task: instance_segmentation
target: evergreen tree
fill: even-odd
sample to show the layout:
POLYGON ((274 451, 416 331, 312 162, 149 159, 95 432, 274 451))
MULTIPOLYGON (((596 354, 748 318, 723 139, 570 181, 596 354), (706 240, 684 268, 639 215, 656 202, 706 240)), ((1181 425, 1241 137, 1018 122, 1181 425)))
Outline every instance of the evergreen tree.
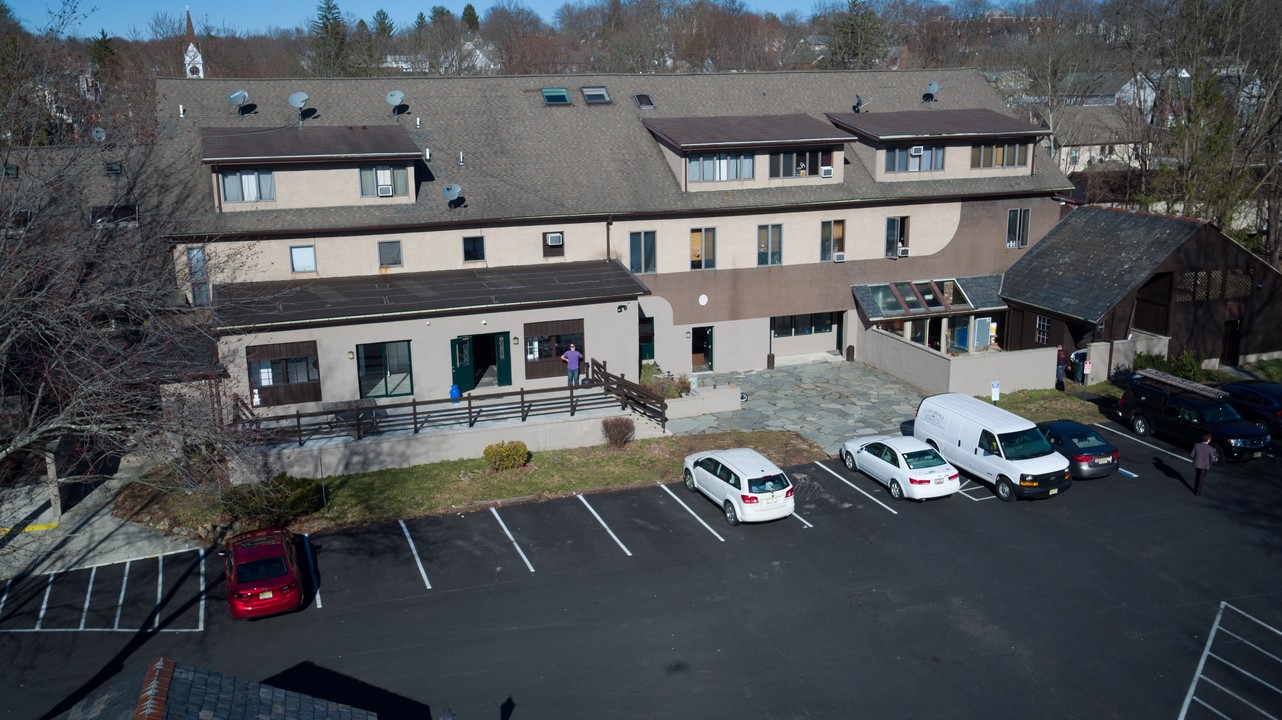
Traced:
POLYGON ((318 6, 317 15, 311 26, 311 44, 307 65, 312 74, 319 77, 339 77, 347 75, 349 68, 347 27, 335 0, 322 0, 318 6))
POLYGON ((375 75, 379 66, 379 62, 376 55, 374 37, 364 20, 359 20, 350 38, 348 56, 348 75, 359 77, 369 77, 375 75))
POLYGON ((375 38, 380 39, 386 39, 391 37, 395 31, 395 26, 387 12, 382 9, 378 9, 373 16, 373 27, 372 31, 375 38))
POLYGON ((479 28, 480 24, 479 17, 476 10, 472 4, 468 3, 463 9, 461 19, 465 29, 469 32, 475 33, 479 28))
POLYGON ((101 74, 107 74, 115 65, 117 58, 117 53, 113 44, 113 40, 109 37, 104 28, 101 32, 100 36, 86 39, 87 49, 95 70, 101 74))
POLYGON ((438 26, 443 22, 447 22, 446 18, 452 18, 452 12, 443 6, 436 5, 432 7, 430 11, 430 21, 433 26, 438 26))
POLYGON ((863 0, 849 0, 846 13, 836 23, 830 45, 830 53, 825 64, 831 69, 865 69, 877 66, 886 53, 886 33, 884 24, 873 9, 863 0))

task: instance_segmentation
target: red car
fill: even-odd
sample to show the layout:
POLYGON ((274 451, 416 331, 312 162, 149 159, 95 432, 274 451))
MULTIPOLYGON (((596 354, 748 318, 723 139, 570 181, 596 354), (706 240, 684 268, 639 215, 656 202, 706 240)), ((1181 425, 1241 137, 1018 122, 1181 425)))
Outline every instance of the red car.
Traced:
POLYGON ((232 537, 223 555, 226 563, 227 599, 231 614, 236 619, 266 616, 298 609, 304 600, 293 535, 285 529, 261 529, 232 537))

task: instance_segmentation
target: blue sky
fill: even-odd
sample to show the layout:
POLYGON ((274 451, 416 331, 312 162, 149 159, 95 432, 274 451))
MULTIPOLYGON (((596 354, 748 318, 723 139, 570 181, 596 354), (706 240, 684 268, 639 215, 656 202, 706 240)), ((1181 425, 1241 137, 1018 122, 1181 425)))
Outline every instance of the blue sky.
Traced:
MULTIPOLYGON (((228 27, 240 33, 262 32, 274 27, 286 28, 305 25, 315 16, 317 3, 312 0, 221 0, 207 3, 194 2, 189 6, 198 31, 204 18, 216 28, 228 27)), ((186 5, 158 0, 81 0, 81 13, 88 12, 88 18, 68 29, 68 34, 81 37, 96 36, 103 28, 112 36, 131 37, 135 34, 143 39, 148 39, 148 24, 155 13, 162 12, 182 17, 186 5)), ((428 13, 432 5, 441 4, 459 16, 466 4, 466 0, 359 0, 338 0, 338 5, 344 14, 353 14, 368 21, 379 8, 386 10, 398 28, 409 25, 419 12, 428 13)), ((16 16, 29 31, 49 26, 49 9, 62 7, 58 0, 5 0, 16 16)), ((758 13, 772 12, 779 15, 795 9, 805 18, 814 10, 817 0, 745 0, 746 8, 758 13)), ((550 23, 556 11, 566 0, 522 0, 520 4, 533 10, 550 23)), ((480 17, 494 3, 490 0, 471 0, 480 17)))

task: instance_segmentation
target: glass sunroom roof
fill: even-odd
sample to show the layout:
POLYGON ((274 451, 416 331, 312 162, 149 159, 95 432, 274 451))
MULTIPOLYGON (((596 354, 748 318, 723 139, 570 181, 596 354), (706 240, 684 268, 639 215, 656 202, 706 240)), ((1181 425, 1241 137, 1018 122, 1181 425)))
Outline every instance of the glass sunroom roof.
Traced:
POLYGON ((899 281, 889 283, 852 286, 856 301, 871 321, 905 317, 921 317, 987 310, 1004 309, 1005 305, 996 292, 1000 287, 1001 275, 963 278, 899 281))

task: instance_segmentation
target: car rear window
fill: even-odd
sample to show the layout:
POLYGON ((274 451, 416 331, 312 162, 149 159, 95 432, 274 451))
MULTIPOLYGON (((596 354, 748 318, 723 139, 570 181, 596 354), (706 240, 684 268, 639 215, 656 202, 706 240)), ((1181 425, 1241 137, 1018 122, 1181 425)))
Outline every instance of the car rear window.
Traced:
POLYGON ((284 557, 272 557, 252 561, 240 564, 237 568, 237 580, 241 583, 251 583, 286 575, 288 571, 284 557))
POLYGON ((749 491, 753 493, 762 493, 773 492, 785 489, 790 486, 790 481, 782 474, 777 474, 751 479, 749 482, 749 491))
POLYGON ((1097 434, 1093 433, 1082 433, 1068 436, 1069 441, 1078 449, 1087 450, 1104 447, 1109 444, 1097 434))
POLYGON ((925 469, 939 466, 944 464, 944 459, 933 450, 922 450, 903 454, 905 461, 909 469, 925 469))

